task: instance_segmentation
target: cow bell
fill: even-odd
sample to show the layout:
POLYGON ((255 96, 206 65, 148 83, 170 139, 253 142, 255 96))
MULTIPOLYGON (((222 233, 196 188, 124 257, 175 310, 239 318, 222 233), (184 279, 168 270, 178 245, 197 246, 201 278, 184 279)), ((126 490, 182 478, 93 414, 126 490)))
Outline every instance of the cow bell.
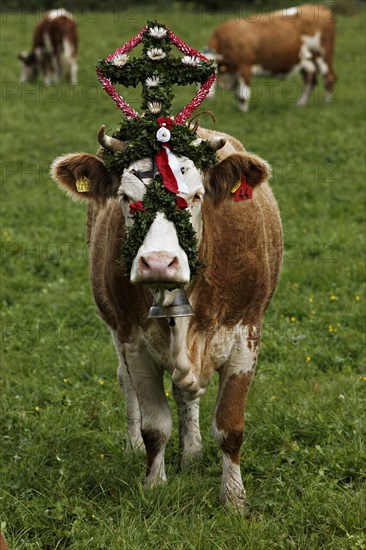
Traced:
POLYGON ((149 311, 148 318, 152 319, 155 318, 171 318, 179 317, 194 316, 193 310, 189 303, 184 289, 179 289, 176 295, 174 300, 171 305, 165 307, 157 304, 155 299, 149 311))

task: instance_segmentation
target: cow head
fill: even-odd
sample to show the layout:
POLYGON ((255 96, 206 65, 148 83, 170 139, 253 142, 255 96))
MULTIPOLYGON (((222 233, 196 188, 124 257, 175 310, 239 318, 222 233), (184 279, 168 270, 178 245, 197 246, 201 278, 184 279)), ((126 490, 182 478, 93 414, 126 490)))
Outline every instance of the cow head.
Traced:
MULTIPOLYGON (((244 153, 230 155, 204 174, 189 158, 182 156, 176 157, 185 183, 185 192, 181 191, 176 195, 167 191, 156 207, 150 207, 155 193, 160 193, 155 179, 155 166, 152 158, 143 158, 133 163, 121 173, 112 170, 108 171, 103 162, 103 154, 106 150, 122 151, 128 144, 105 135, 103 126, 99 133, 99 140, 103 148, 96 156, 81 153, 67 155, 57 158, 53 163, 51 173, 53 178, 74 197, 81 200, 91 200, 103 204, 109 199, 118 200, 130 240, 135 228, 138 232, 140 226, 146 224, 144 238, 132 243, 135 251, 130 266, 129 275, 131 283, 143 285, 155 290, 175 289, 183 286, 191 280, 191 271, 186 249, 180 239, 180 217, 168 216, 166 201, 174 201, 174 210, 184 209, 186 218, 191 226, 193 238, 200 241, 202 236, 202 204, 206 196, 217 206, 230 196, 233 185, 244 176, 252 187, 268 178, 269 169, 265 162, 257 157, 244 153), (81 190, 79 181, 90 181, 90 186, 81 190)), ((217 150, 225 146, 225 139, 221 137, 213 137, 210 142, 212 148, 217 150)), ((160 293, 162 305, 168 305, 166 293, 160 293)))
POLYGON ((30 82, 35 81, 38 75, 39 67, 38 61, 35 52, 23 52, 17 56, 21 63, 21 74, 20 79, 21 83, 30 82))

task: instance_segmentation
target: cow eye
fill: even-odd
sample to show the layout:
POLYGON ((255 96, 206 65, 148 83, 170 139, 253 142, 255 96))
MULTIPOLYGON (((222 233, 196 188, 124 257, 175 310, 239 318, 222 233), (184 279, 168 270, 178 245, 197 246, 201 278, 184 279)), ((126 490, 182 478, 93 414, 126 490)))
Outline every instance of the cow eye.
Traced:
POLYGON ((123 202, 129 202, 130 200, 130 199, 127 194, 123 194, 122 197, 123 202))
POLYGON ((202 197, 201 195, 197 193, 197 195, 196 193, 193 198, 195 201, 199 201, 203 198, 202 197))
POLYGON ((186 169, 184 168, 186 167, 181 167, 180 170, 182 174, 184 174, 186 169))

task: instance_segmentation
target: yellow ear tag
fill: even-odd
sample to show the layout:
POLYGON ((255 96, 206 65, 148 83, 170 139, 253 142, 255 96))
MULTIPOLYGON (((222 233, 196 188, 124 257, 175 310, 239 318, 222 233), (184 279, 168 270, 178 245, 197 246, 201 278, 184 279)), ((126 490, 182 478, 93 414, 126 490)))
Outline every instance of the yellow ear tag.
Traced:
POLYGON ((239 188, 241 184, 241 180, 240 182, 239 180, 231 190, 231 193, 235 193, 239 188))
POLYGON ((87 176, 82 176, 82 177, 76 180, 76 188, 78 192, 82 193, 91 191, 91 187, 89 178, 85 177, 87 176))

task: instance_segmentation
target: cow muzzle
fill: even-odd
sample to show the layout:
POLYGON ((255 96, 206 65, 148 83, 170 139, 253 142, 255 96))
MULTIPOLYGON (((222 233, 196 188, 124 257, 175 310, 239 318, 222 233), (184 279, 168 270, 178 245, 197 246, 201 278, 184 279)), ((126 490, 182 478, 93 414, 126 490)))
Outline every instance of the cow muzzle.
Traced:
POLYGON ((139 268, 140 282, 150 285, 157 286, 157 288, 164 286, 171 287, 177 283, 181 284, 185 282, 181 277, 179 260, 177 256, 163 252, 154 252, 139 258, 139 268))
POLYGON ((132 284, 142 284, 154 289, 173 289, 182 287, 190 281, 190 270, 186 253, 180 246, 176 231, 173 223, 165 219, 159 212, 156 218, 150 228, 132 264, 130 279, 132 284))

